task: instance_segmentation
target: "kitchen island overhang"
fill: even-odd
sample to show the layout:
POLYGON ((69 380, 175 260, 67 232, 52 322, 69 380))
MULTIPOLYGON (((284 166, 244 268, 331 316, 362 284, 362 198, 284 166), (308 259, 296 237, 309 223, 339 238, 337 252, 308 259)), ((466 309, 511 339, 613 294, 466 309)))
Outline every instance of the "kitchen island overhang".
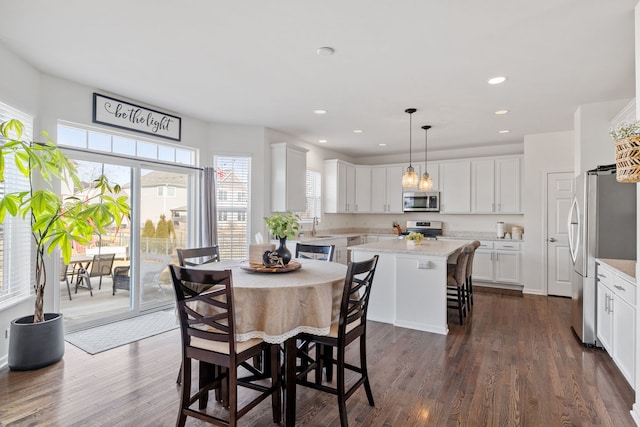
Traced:
POLYGON ((351 260, 360 261, 371 258, 375 254, 380 255, 371 292, 368 311, 368 319, 407 328, 442 334, 448 334, 447 315, 447 263, 455 263, 460 250, 470 242, 460 241, 449 241, 427 240, 412 248, 408 248, 405 240, 397 239, 365 244, 351 247, 351 260))

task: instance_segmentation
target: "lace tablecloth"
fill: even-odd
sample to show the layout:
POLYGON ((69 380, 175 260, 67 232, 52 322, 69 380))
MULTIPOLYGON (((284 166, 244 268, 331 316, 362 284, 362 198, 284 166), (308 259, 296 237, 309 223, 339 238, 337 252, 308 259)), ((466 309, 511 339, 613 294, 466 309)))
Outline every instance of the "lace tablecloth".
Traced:
POLYGON ((236 335, 236 341, 244 341, 254 338, 259 338, 270 343, 282 343, 302 332, 320 335, 328 335, 332 321, 337 321, 346 271, 346 266, 338 263, 314 260, 300 259, 302 266, 299 270, 287 273, 266 273, 248 272, 240 268, 241 263, 237 261, 225 261, 218 263, 204 265, 202 269, 231 269, 233 282, 236 335))

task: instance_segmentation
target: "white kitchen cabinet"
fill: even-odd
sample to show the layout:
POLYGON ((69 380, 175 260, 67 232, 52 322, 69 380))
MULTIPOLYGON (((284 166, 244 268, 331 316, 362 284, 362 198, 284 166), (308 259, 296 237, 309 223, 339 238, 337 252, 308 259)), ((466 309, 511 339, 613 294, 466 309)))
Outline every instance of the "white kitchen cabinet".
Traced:
POLYGON ((467 160, 462 161, 444 162, 440 163, 440 213, 469 213, 471 210, 471 162, 467 160))
POLYGON ((635 388, 635 354, 636 332, 636 309, 635 305, 636 291, 635 283, 630 282, 616 271, 598 262, 597 267, 597 322, 596 326, 597 336, 600 343, 610 355, 631 386, 635 388))
POLYGON ((306 210, 306 155, 309 150, 286 143, 271 144, 271 210, 275 212, 278 211, 282 212, 290 210, 296 212, 302 212, 306 210))
POLYGON ((402 182, 403 166, 376 166, 371 168, 371 213, 403 213, 402 186, 402 182))
POLYGON ((521 200, 522 186, 522 157, 518 157, 500 158, 495 160, 495 213, 522 213, 522 204, 521 200))
POLYGON ((475 213, 493 213, 495 204, 495 171, 493 159, 483 159, 481 160, 475 160, 471 162, 471 211, 475 213))
POLYGON ((471 213, 521 213, 521 157, 509 157, 494 159, 480 159, 471 161, 471 213))
POLYGON ((473 265, 473 280, 485 282, 513 284, 521 284, 521 279, 520 273, 521 269, 521 244, 509 241, 501 242, 502 241, 495 242, 481 241, 481 245, 475 251, 473 265))
POLYGON ((367 213, 371 212, 372 180, 371 166, 355 166, 355 180, 354 213, 367 213))
POLYGON ((350 213, 354 212, 355 206, 355 166, 337 159, 325 160, 324 189, 324 213, 350 213))

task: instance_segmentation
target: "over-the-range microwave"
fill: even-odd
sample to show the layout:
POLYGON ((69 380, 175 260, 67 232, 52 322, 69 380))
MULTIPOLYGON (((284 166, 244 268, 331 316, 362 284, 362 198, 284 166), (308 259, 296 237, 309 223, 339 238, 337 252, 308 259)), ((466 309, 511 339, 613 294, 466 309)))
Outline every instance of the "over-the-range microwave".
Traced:
POLYGON ((403 192, 403 210, 406 212, 427 211, 438 212, 440 207, 439 200, 439 191, 429 191, 427 192, 403 192))

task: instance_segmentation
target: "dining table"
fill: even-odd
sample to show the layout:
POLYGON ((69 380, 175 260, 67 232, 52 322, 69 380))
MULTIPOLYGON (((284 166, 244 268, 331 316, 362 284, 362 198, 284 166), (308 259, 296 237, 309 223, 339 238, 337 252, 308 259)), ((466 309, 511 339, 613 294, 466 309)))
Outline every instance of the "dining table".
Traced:
POLYGON ((318 335, 328 335, 332 323, 338 320, 347 267, 338 263, 309 259, 292 259, 301 264, 299 269, 254 269, 245 261, 226 261, 194 267, 200 269, 231 269, 232 275, 236 336, 236 341, 240 342, 255 338, 259 338, 269 343, 284 345, 284 387, 285 395, 284 404, 285 426, 295 426, 296 400, 296 337, 302 332, 318 335))
POLYGON ((73 284, 73 275, 77 276, 76 279, 76 285, 79 284, 81 279, 78 273, 82 270, 88 270, 89 267, 94 257, 91 255, 75 255, 70 258, 69 265, 72 266, 71 278, 73 284))

